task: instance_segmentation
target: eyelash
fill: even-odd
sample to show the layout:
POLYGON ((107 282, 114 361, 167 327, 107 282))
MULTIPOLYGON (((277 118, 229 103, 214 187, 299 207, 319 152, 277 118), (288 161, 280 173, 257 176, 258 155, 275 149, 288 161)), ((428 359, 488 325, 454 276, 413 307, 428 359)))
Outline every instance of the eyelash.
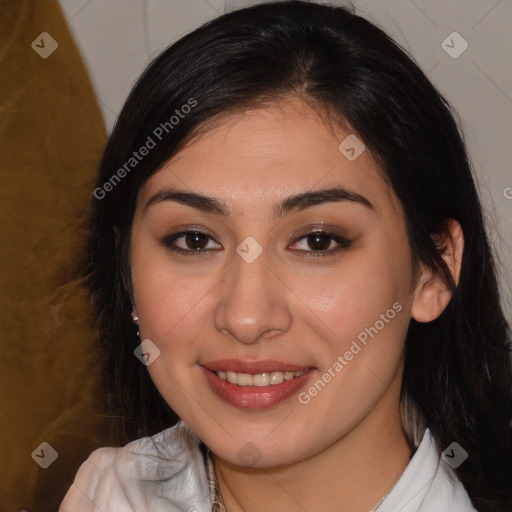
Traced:
MULTIPOLYGON (((325 237, 338 243, 339 245, 336 249, 332 249, 328 251, 315 251, 293 250, 296 252, 301 252, 310 254, 306 257, 323 257, 333 255, 339 251, 348 249, 351 246, 352 242, 336 234, 320 230, 314 230, 299 237, 294 243, 315 235, 325 237)), ((194 230, 190 230, 172 234, 161 239, 162 245, 174 252, 187 256, 201 256, 206 254, 212 250, 210 249, 197 250, 191 249, 185 249, 175 246, 174 242, 178 239, 190 234, 191 235, 200 234, 217 243, 214 239, 202 231, 194 230)))

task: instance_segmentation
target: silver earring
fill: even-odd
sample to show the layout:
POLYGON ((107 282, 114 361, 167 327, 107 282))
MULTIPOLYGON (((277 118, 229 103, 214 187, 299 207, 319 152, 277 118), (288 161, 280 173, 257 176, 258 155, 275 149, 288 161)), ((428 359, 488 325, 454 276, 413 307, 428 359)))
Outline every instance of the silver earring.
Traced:
MULTIPOLYGON (((139 317, 136 315, 132 315, 133 322, 138 326, 139 324, 139 317)), ((138 327, 137 329, 137 337, 141 336, 140 335, 140 331, 138 327)))

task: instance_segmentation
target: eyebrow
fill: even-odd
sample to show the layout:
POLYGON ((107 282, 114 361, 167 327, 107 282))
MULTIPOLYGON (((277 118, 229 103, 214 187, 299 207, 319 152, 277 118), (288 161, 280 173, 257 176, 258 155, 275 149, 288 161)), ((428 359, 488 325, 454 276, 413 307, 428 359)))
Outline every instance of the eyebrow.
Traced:
MULTIPOLYGON (((373 204, 364 196, 341 187, 332 188, 309 191, 289 196, 279 203, 274 206, 274 216, 279 218, 293 211, 300 211, 317 205, 334 202, 352 202, 363 206, 376 213, 377 211, 373 204)), ((225 203, 219 199, 195 193, 177 189, 165 189, 158 192, 147 201, 143 209, 144 212, 151 206, 162 202, 169 201, 175 202, 186 205, 207 213, 216 214, 226 216, 230 215, 229 209, 225 203)))

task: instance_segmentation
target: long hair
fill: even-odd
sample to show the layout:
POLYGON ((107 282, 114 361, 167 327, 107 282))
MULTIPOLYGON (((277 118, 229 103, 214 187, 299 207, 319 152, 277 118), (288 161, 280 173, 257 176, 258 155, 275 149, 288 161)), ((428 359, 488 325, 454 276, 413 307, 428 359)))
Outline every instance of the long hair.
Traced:
POLYGON ((441 452, 456 440, 470 455, 455 471, 480 512, 511 511, 512 465, 512 381, 509 327, 503 313, 493 255, 485 229, 483 215, 457 114, 407 53, 379 28, 345 8, 294 1, 259 5, 225 14, 186 35, 158 56, 138 80, 124 106, 105 148, 91 205, 90 236, 82 275, 92 293, 101 348, 104 358, 104 375, 113 416, 120 417, 124 441, 151 434, 175 424, 179 418, 162 399, 145 368, 132 353, 139 342, 131 317, 129 243, 137 193, 143 183, 189 141, 221 117, 296 94, 341 125, 348 124, 366 144, 404 208, 409 241, 416 266, 421 261, 445 281, 454 296, 440 318, 426 324, 411 320, 406 339, 405 360, 401 399, 404 428, 412 444, 417 443, 425 426, 430 429, 441 452), (455 284, 441 255, 438 240, 446 232, 446 219, 456 219, 464 230, 465 246, 459 283, 455 284), (132 160, 135 151, 148 144, 149 137, 154 145, 143 159, 132 160))

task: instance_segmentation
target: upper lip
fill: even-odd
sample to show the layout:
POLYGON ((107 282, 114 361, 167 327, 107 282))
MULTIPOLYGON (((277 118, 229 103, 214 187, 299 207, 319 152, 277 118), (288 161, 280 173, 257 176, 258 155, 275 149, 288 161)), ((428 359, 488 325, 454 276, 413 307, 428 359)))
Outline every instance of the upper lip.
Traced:
POLYGON ((294 372, 309 368, 312 368, 312 365, 294 364, 269 359, 256 361, 248 361, 232 359, 221 359, 223 360, 206 361, 201 363, 202 366, 215 372, 224 371, 230 371, 238 373, 256 374, 267 373, 274 371, 278 371, 285 372, 290 371, 294 372))

